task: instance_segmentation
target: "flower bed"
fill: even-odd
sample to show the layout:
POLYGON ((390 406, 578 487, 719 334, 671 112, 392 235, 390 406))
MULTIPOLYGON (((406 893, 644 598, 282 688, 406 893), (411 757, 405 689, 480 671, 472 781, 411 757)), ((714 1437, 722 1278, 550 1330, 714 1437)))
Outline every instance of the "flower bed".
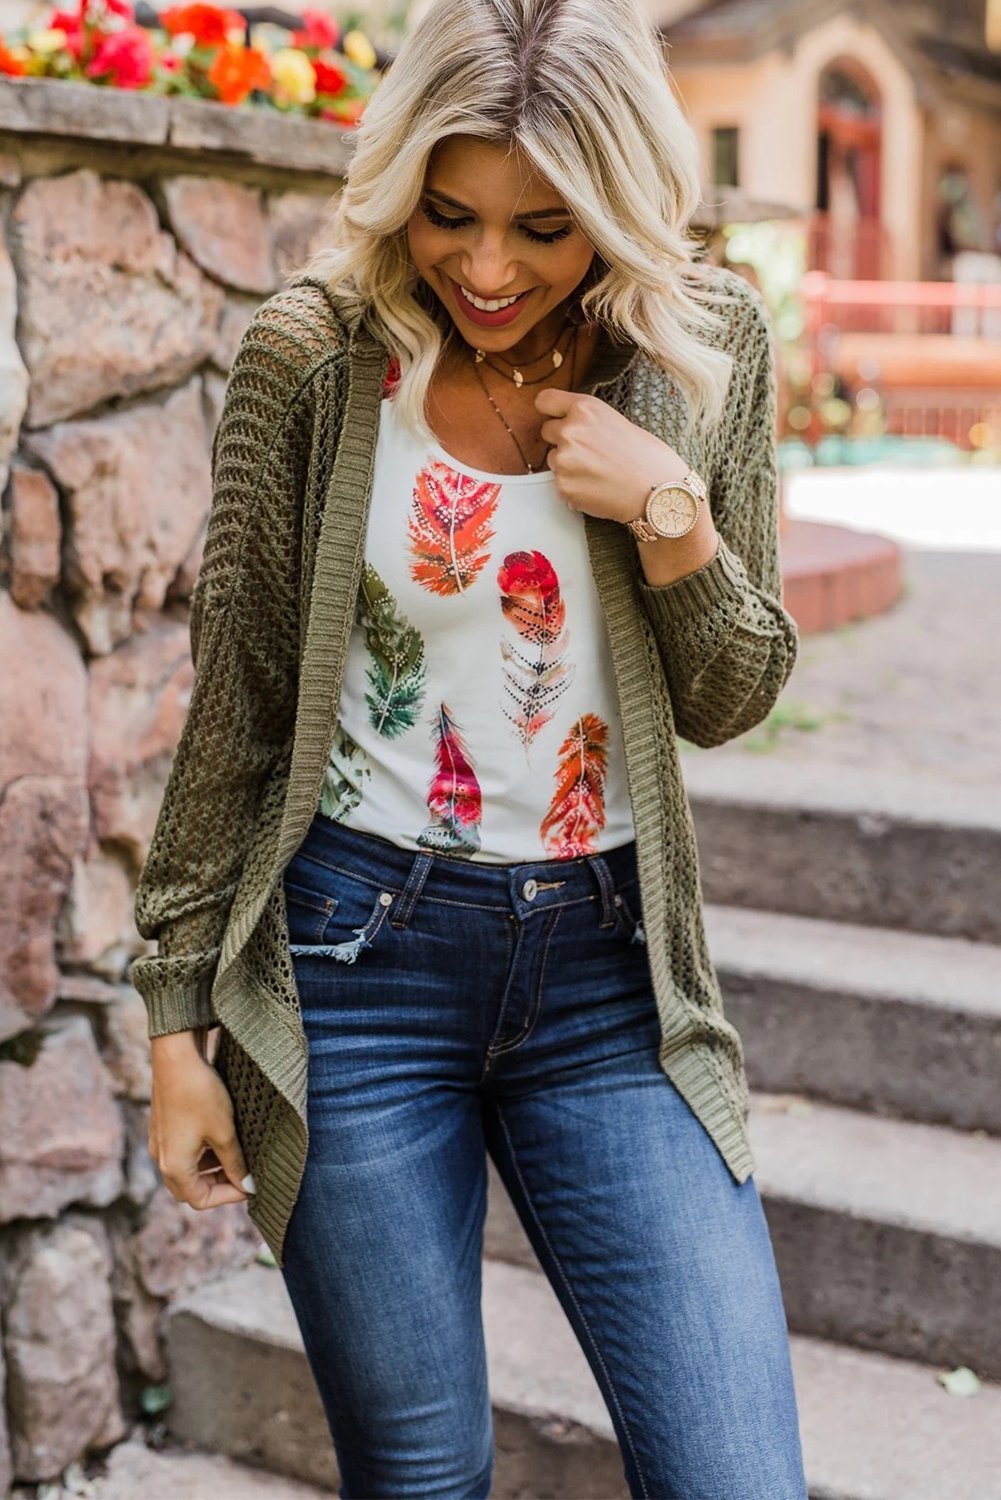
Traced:
POLYGON ((292 32, 285 43, 280 28, 265 24, 249 26, 240 12, 197 0, 161 10, 156 28, 140 25, 130 0, 80 0, 76 10, 53 10, 44 28, 21 28, 0 38, 0 75, 74 80, 112 88, 218 101, 234 107, 245 103, 279 112, 311 117, 349 127, 357 123, 379 80, 376 53, 365 33, 355 28, 342 34, 337 22, 324 11, 304 9, 301 28, 292 32))

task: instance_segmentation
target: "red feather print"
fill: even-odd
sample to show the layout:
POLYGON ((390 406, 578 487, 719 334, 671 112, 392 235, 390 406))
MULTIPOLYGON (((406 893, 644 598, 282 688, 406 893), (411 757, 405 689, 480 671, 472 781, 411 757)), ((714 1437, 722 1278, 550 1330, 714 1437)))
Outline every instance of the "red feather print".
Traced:
POLYGON ((540 834, 547 852, 558 858, 571 858, 596 853, 596 836, 605 823, 604 789, 607 766, 608 727, 598 715, 586 712, 574 724, 559 749, 560 758, 556 773, 556 789, 548 810, 540 825, 540 834))
POLYGON ((567 647, 566 612, 556 571, 543 553, 536 550, 508 553, 497 573, 503 613, 524 641, 536 649, 529 654, 506 641, 501 641, 505 690, 512 703, 504 711, 527 750, 538 731, 552 718, 557 701, 572 680, 572 671, 564 660, 567 647))
POLYGON ((441 703, 434 723, 436 768, 426 797, 432 820, 416 840, 419 845, 436 850, 477 850, 480 846, 480 824, 482 817, 482 799, 481 790, 467 750, 446 704, 441 703))
POLYGON ((413 557, 410 569, 412 578, 433 593, 446 596, 464 592, 479 574, 488 558, 488 545, 494 534, 490 525, 500 494, 501 485, 475 479, 435 459, 423 468, 416 478, 409 522, 410 547, 413 557))

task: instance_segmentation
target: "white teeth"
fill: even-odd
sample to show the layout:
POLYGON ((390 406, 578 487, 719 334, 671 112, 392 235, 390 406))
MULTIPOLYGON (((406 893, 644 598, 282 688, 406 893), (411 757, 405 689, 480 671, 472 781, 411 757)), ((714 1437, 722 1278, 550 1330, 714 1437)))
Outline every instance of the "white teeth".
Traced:
POLYGON ((520 294, 510 298, 498 300, 494 299, 488 301, 475 297, 460 285, 463 296, 473 305, 481 310, 491 312, 498 311, 511 305, 518 300, 520 294))

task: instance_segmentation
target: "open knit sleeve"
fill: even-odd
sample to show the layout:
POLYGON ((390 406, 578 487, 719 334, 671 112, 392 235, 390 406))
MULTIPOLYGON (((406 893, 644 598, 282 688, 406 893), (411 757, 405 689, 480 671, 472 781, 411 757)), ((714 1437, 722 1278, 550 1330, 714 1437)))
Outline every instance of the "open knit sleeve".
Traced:
POLYGON ((203 559, 191 602, 190 637, 194 679, 189 706, 136 892, 133 914, 141 936, 157 940, 157 953, 134 959, 130 975, 149 1012, 149 1037, 214 1024, 210 994, 226 922, 251 839, 264 783, 286 748, 294 725, 298 663, 299 516, 309 468, 314 414, 314 376, 323 356, 314 325, 287 292, 279 292, 258 308, 241 341, 230 375, 212 447, 212 496, 203 559))
POLYGON ((638 562, 640 596, 655 634, 671 696, 677 734, 704 748, 724 743, 760 723, 774 705, 793 668, 799 643, 796 623, 783 607, 778 545, 778 493, 776 451, 776 371, 767 314, 759 297, 745 283, 727 344, 733 366, 725 413, 717 429, 710 474, 709 504, 720 539, 716 555, 703 566, 673 583, 656 585, 646 579, 638 562))

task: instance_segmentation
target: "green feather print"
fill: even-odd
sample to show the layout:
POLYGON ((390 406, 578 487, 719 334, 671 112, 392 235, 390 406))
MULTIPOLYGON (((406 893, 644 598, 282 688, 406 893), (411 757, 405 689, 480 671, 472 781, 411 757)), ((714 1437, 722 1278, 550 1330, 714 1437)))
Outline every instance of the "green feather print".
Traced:
POLYGON ((320 801, 320 811, 328 817, 337 821, 344 820, 360 803, 363 795, 362 784, 364 777, 370 776, 371 770, 365 750, 338 723, 325 772, 320 801))
POLYGON ((426 668, 424 643, 420 633, 400 611, 396 600, 374 567, 365 563, 359 596, 359 616, 372 662, 367 673, 369 688, 366 697, 371 724, 385 738, 396 738, 414 725, 424 699, 426 668))

